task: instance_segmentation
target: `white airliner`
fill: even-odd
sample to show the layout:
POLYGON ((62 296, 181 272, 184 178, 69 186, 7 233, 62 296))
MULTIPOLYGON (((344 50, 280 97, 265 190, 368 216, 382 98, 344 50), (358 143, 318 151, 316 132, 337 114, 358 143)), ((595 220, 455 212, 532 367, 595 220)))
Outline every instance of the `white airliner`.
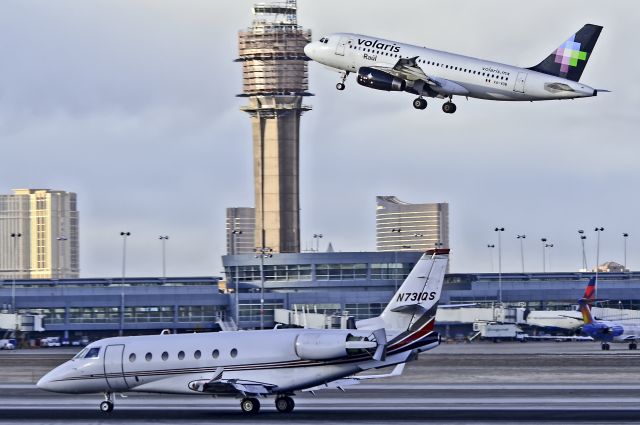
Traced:
POLYGON ((448 260, 449 249, 429 250, 422 256, 380 316, 356 322, 356 329, 315 330, 305 329, 284 329, 106 338, 92 343, 70 360, 51 371, 38 381, 37 386, 48 391, 68 393, 103 393, 105 398, 99 409, 104 412, 113 411, 113 394, 131 391, 143 392, 243 397, 240 405, 243 412, 254 413, 261 407, 257 397, 275 396, 276 410, 289 413, 294 407, 292 396, 297 391, 313 391, 326 388, 339 388, 368 379, 400 375, 406 362, 416 359, 418 353, 436 347, 440 341, 438 333, 434 332, 435 316, 448 260), (361 371, 395 365, 391 374, 357 376, 361 371))
POLYGON ((343 80, 336 85, 337 90, 344 90, 346 77, 352 72, 357 72, 357 82, 365 87, 388 91, 405 91, 418 96, 412 103, 416 109, 424 109, 428 106, 424 97, 450 99, 442 106, 444 113, 454 113, 457 107, 452 101, 453 96, 460 96, 491 100, 512 101, 532 101, 575 98, 596 96, 599 91, 608 91, 595 89, 579 82, 580 78, 601 31, 601 26, 587 24, 553 52, 542 63, 530 68, 522 68, 378 38, 348 33, 338 33, 323 37, 318 41, 307 44, 303 50, 310 59, 341 71, 343 80))

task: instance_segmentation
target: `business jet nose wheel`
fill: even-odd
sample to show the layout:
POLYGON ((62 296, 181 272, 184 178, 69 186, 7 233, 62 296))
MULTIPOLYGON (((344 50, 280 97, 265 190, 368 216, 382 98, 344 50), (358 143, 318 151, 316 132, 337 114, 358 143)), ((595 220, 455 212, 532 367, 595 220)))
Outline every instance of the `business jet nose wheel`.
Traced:
POLYGON ((637 348, 637 343, 635 342, 631 342, 629 345, 629 349, 632 350, 636 350, 637 348))
POLYGON ((336 85, 336 89, 341 91, 345 89, 345 84, 343 83, 337 83, 336 85))
POLYGON ((342 73, 342 75, 341 82, 337 83, 336 85, 336 89, 341 91, 345 89, 345 85, 344 83, 349 74, 348 70, 342 73))
POLYGON ((449 101, 445 103, 444 103, 442 107, 442 109, 445 113, 450 114, 456 113, 455 112, 457 108, 455 104, 453 102, 449 101))
POLYGON ((606 351, 610 350, 610 345, 607 343, 602 343, 601 348, 601 349, 606 351))
POLYGON ((426 108, 427 106, 427 101, 423 98, 419 97, 419 98, 414 99, 413 104, 414 108, 422 110, 426 108))
POLYGON ((276 399, 275 404, 277 410, 282 413, 288 413, 292 412, 295 406, 294 400, 290 397, 288 396, 284 396, 276 399))
POLYGON ((104 401, 100 403, 100 411, 106 413, 113 411, 114 406, 112 405, 114 404, 108 401, 104 401))
POLYGON ((241 405, 241 409, 244 413, 255 414, 253 413, 258 413, 260 409, 260 403, 258 399, 254 398, 244 398, 241 402, 240 407, 241 405))

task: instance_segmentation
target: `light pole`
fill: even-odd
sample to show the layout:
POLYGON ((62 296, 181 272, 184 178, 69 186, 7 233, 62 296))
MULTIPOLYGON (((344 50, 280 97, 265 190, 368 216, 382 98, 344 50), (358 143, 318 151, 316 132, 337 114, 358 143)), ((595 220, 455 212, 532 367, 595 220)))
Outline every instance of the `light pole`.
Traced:
POLYGON ((323 238, 323 234, 314 234, 313 237, 315 239, 316 243, 316 252, 319 252, 319 249, 320 239, 323 238))
POLYGON ((547 238, 541 238, 542 248, 542 259, 543 269, 543 273, 546 272, 546 264, 545 251, 545 247, 547 240, 547 238))
POLYGON ((261 287, 260 310, 260 329, 264 329, 264 286, 265 282, 264 267, 264 259, 272 257, 272 249, 267 247, 256 248, 257 253, 256 258, 260 258, 260 265, 261 287))
POLYGON ((487 244, 487 248, 489 248, 490 257, 491 271, 493 274, 494 270, 493 251, 493 248, 495 248, 495 245, 493 244, 487 244))
POLYGON ((525 274, 524 259, 523 242, 526 237, 525 233, 521 235, 517 235, 517 239, 520 240, 521 261, 522 269, 522 273, 525 274))
POLYGON ((498 233, 498 242, 499 264, 499 291, 498 289, 499 294, 498 301, 499 299, 499 304, 502 305, 502 292, 501 271, 501 233, 505 231, 504 227, 497 227, 493 230, 498 233))
POLYGON ((627 271, 627 240, 629 236, 629 234, 627 233, 623 233, 622 235, 624 239, 624 270, 627 271))
POLYGON ((162 273, 163 281, 166 281, 166 242, 169 238, 169 236, 167 235, 162 235, 158 237, 162 244, 162 273))
POLYGON ((122 336, 124 327, 125 307, 125 289, 124 291, 126 268, 126 244, 127 238, 132 234, 129 232, 125 232, 123 231, 119 233, 123 240, 123 245, 122 268, 121 291, 121 305, 120 326, 119 335, 122 336))
MULTIPOLYGON (((550 248, 554 247, 554 244, 546 244, 545 243, 544 248, 550 248)), ((549 268, 551 268, 550 259, 550 254, 551 253, 547 254, 549 257, 549 262, 548 260, 549 266, 549 268)), ((543 255, 545 254, 543 251, 543 255)))
POLYGON ((586 272, 588 269, 586 256, 585 245, 585 239, 588 237, 584 234, 584 230, 580 229, 582 230, 578 230, 578 233, 581 241, 582 251, 582 258, 583 270, 586 272))
POLYGON ((598 297, 597 293, 598 287, 598 283, 599 261, 600 239, 600 233, 605 230, 604 229, 603 227, 595 227, 594 230, 597 234, 597 240, 596 261, 595 282, 594 291, 594 295, 597 300, 598 297))
MULTIPOLYGON (((14 242, 14 255, 17 260, 16 262, 19 266, 19 255, 17 254, 18 248, 16 245, 18 244, 18 238, 22 237, 22 233, 11 233, 11 237, 14 242)), ((16 310, 15 305, 15 288, 16 274, 18 270, 13 274, 12 286, 12 290, 11 292, 12 296, 11 307, 11 313, 15 313, 16 310)))
MULTIPOLYGON (((235 317, 236 327, 239 328, 239 284, 238 271, 238 267, 237 262, 235 268, 235 272, 236 273, 232 274, 235 285, 235 317)), ((232 244, 233 242, 232 251, 233 255, 237 255, 236 249, 237 247, 237 236, 243 233, 241 230, 234 229, 231 233, 232 235, 232 244)))

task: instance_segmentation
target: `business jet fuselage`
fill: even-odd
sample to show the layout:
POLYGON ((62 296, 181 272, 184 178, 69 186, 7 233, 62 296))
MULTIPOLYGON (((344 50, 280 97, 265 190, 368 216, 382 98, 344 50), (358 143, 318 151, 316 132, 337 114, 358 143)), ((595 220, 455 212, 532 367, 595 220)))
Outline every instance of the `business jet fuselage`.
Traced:
POLYGON ((341 388, 364 380, 400 374, 406 362, 413 360, 418 353, 436 347, 441 339, 434 329, 436 312, 448 259, 448 248, 429 251, 421 258, 380 316, 355 322, 355 329, 284 329, 188 334, 118 337, 104 339, 90 344, 73 358, 42 377, 37 384, 39 388, 50 391, 68 393, 103 393, 105 397, 99 408, 106 413, 113 410, 113 394, 120 392, 140 392, 243 397, 240 405, 243 412, 254 413, 260 409, 259 397, 276 396, 276 410, 289 413, 294 407, 292 396, 295 391, 312 391, 328 388, 341 388), (360 371, 396 365, 391 374, 358 376, 360 371))
POLYGON ((340 91, 345 89, 344 81, 351 72, 357 73, 357 82, 366 87, 388 91, 405 91, 419 96, 412 103, 416 109, 425 109, 427 104, 423 97, 448 98, 442 109, 449 114, 455 112, 456 107, 451 100, 453 96, 505 101, 535 101, 559 99, 569 99, 596 96, 599 90, 578 82, 601 30, 597 25, 586 25, 538 65, 531 68, 523 68, 495 62, 364 35, 347 33, 335 33, 308 44, 305 48, 305 54, 312 60, 343 72, 343 78, 336 86, 340 91))

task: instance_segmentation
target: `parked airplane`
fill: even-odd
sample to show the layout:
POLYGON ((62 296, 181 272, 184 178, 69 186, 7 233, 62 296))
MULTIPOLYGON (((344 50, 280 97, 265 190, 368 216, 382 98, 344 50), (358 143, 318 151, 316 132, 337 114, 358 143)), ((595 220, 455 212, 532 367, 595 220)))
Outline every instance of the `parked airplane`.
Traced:
POLYGON ((453 96, 460 96, 491 100, 516 101, 533 101, 557 99, 569 99, 596 96, 600 90, 578 83, 601 31, 601 26, 587 24, 535 67, 522 68, 489 61, 363 35, 347 33, 338 33, 323 37, 318 41, 307 44, 304 49, 305 54, 314 61, 342 71, 342 80, 335 86, 339 90, 344 90, 346 77, 352 72, 356 72, 358 84, 375 89, 389 91, 405 91, 418 96, 412 103, 416 109, 424 109, 428 106, 424 97, 450 99, 441 107, 445 113, 454 113, 457 107, 452 101, 453 96))
POLYGON ((356 329, 284 329, 188 334, 119 337, 103 339, 92 343, 70 360, 51 371, 38 381, 37 386, 48 391, 68 393, 103 393, 105 398, 99 409, 105 413, 113 410, 113 393, 126 391, 243 397, 240 405, 243 412, 254 413, 260 410, 259 397, 275 396, 276 410, 289 413, 294 407, 293 394, 297 391, 313 391, 326 388, 340 388, 363 380, 400 374, 406 362, 414 360, 419 353, 436 347, 440 341, 439 333, 434 332, 435 316, 448 260, 449 249, 429 250, 422 256, 380 316, 356 322, 356 329), (396 365, 391 374, 358 376, 358 372, 396 365))
POLYGON ((595 288, 596 282, 594 277, 589 282, 585 291, 583 298, 579 300, 580 310, 583 316, 584 325, 581 330, 581 333, 601 342, 602 350, 610 350, 609 342, 620 343, 629 343, 629 349, 633 350, 637 349, 637 340, 640 339, 640 325, 624 324, 618 322, 598 320, 592 316, 590 305, 595 301, 595 288))

